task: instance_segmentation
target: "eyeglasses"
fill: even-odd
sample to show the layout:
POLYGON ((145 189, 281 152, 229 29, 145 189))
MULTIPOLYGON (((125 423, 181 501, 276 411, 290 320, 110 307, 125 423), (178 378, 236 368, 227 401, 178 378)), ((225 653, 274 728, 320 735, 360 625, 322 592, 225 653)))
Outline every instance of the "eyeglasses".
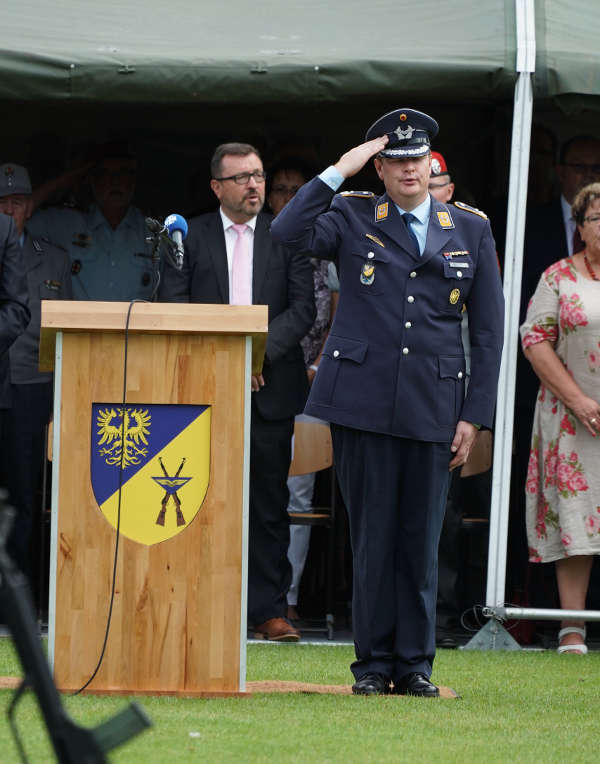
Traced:
POLYGON ((300 185, 291 186, 281 185, 283 184, 278 184, 273 186, 271 190, 273 193, 295 195, 301 187, 300 185))
POLYGON ((439 189, 449 185, 450 181, 446 181, 445 183, 430 183, 428 187, 430 191, 431 190, 439 189))
POLYGON ((592 216, 587 216, 583 218, 583 221, 586 222, 594 224, 600 223, 600 215, 590 215, 592 216))
POLYGON ((251 173, 247 172, 241 173, 226 177, 214 178, 216 181, 223 181, 232 180, 239 185, 247 185, 252 177, 256 183, 264 183, 266 179, 266 172, 257 170, 251 173))
POLYGON ((600 164, 567 163, 565 163, 564 166, 569 167, 577 173, 581 175, 589 175, 600 176, 600 164))

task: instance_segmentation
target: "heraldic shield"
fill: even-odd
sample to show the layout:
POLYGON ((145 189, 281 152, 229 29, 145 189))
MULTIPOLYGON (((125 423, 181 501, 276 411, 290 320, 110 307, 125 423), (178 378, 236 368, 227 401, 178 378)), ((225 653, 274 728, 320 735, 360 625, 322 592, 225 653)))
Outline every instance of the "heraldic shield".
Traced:
POLYGON ((209 485, 211 432, 211 407, 203 405, 126 405, 111 403, 92 403, 91 474, 92 488, 100 510, 111 525, 117 527, 120 473, 122 464, 120 533, 135 541, 147 545, 159 543, 180 533, 190 524, 202 506, 209 485))

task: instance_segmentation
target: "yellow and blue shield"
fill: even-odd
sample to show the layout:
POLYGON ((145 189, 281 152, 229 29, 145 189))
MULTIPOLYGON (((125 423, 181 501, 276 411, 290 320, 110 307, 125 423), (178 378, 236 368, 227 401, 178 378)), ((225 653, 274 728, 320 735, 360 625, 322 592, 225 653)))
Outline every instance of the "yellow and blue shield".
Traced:
POLYGON ((91 474, 92 488, 100 510, 110 524, 116 529, 120 502, 120 533, 137 542, 148 545, 161 542, 185 530, 200 510, 208 489, 210 471, 211 407, 203 405, 125 405, 114 403, 92 403, 91 474))

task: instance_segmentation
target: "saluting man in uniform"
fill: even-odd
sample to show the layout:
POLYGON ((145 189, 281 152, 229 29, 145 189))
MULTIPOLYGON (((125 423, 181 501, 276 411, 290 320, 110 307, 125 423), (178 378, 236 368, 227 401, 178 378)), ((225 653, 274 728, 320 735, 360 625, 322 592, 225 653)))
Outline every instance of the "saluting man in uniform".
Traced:
POLYGON ((367 695, 393 692, 434 698, 440 691, 430 680, 435 652, 435 620, 437 577, 437 549, 447 495, 449 472, 464 463, 478 428, 492 426, 503 337, 503 298, 493 238, 486 214, 457 202, 451 206, 434 200, 427 191, 431 166, 430 140, 439 132, 436 121, 422 112, 400 108, 381 117, 368 130, 365 141, 299 190, 271 225, 273 237, 295 250, 337 262, 340 281, 339 305, 305 412, 331 422, 337 474, 349 516, 354 568, 353 619, 356 655, 353 692, 367 695), (387 192, 379 198, 368 192, 335 193, 345 180, 357 173, 371 158, 387 192), (465 362, 461 333, 461 310, 468 303, 471 350, 471 380, 465 397, 465 362))

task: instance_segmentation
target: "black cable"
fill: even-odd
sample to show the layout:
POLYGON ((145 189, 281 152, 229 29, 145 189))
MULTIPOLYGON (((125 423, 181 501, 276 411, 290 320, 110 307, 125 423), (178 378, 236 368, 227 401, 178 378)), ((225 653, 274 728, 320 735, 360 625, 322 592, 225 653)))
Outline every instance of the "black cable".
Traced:
MULTIPOLYGON (((116 536, 110 601, 103 644, 98 662, 92 674, 83 686, 72 694, 77 695, 87 688, 98 673, 104 657, 111 623, 116 583, 116 576, 120 535, 121 505, 123 474, 125 434, 125 413, 126 403, 127 381, 128 337, 130 318, 131 312, 134 304, 149 302, 143 299, 133 299, 129 304, 126 320, 125 331, 122 409, 121 438, 123 444, 119 469, 117 516, 116 536)), ((156 287, 158 287, 159 278, 156 287)))

